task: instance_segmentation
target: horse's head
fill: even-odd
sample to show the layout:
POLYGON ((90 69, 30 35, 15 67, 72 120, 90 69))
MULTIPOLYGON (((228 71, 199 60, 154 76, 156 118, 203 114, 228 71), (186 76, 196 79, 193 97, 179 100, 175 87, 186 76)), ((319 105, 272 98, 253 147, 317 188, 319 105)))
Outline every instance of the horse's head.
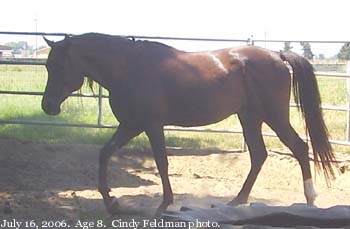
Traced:
POLYGON ((81 71, 77 65, 77 61, 74 61, 74 57, 71 46, 71 38, 67 37, 63 40, 58 42, 51 41, 44 38, 47 43, 51 48, 51 50, 46 63, 46 67, 48 72, 48 78, 44 94, 42 101, 42 108, 45 113, 49 115, 56 115, 60 113, 60 107, 63 101, 74 91, 78 90, 82 86, 84 79, 84 75, 81 71))

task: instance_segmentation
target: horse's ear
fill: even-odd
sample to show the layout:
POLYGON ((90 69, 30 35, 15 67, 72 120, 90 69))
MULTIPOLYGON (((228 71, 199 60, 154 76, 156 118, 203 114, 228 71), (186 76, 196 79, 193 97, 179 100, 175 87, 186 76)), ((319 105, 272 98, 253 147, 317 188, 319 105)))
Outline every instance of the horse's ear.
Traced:
POLYGON ((71 41, 72 35, 68 34, 65 34, 64 41, 64 45, 66 48, 70 48, 69 47, 71 43, 71 41))
POLYGON ((47 44, 51 47, 53 47, 55 43, 54 41, 48 40, 44 35, 43 38, 47 44))

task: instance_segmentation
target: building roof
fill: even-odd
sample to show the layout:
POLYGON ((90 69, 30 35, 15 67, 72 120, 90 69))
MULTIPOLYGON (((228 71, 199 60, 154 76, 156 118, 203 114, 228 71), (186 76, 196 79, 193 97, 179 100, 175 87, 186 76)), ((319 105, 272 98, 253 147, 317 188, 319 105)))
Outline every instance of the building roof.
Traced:
POLYGON ((13 50, 13 48, 9 47, 10 46, 0 45, 0 50, 13 50))
POLYGON ((51 49, 50 47, 46 47, 39 49, 36 50, 34 51, 38 54, 49 54, 49 53, 51 49))

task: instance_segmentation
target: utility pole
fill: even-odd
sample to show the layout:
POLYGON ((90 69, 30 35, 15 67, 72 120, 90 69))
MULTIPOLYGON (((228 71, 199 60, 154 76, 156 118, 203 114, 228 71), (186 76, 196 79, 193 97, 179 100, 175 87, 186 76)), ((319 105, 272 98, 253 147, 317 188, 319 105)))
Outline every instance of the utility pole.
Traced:
MULTIPOLYGON (((35 38, 35 48, 34 57, 37 58, 38 41, 37 35, 36 33, 35 38)), ((38 30, 38 21, 37 14, 35 14, 34 23, 35 21, 35 31, 37 34, 38 30)))

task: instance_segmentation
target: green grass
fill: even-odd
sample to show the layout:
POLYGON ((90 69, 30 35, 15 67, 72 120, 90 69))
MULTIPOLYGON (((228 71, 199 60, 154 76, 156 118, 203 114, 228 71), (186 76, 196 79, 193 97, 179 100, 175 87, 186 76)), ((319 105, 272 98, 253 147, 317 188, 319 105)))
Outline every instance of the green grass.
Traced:
MULTIPOLYGON (((47 116, 41 109, 41 96, 5 95, 1 95, 0 100, 0 119, 6 120, 11 119, 38 120, 96 124, 98 119, 97 114, 97 98, 83 98, 71 97, 63 104, 61 114, 56 117, 47 116)), ((115 130, 109 129, 103 129, 68 127, 42 126, 28 125, 8 125, 0 124, 0 137, 6 137, 24 140, 48 142, 51 143, 84 143, 101 144, 105 143, 115 130)), ((43 91, 46 83, 46 69, 42 66, 14 66, 0 65, 0 90, 23 91, 34 91, 39 92, 43 91)), ((166 132, 167 146, 193 148, 240 149, 242 144, 242 134, 221 134, 186 132, 172 132, 166 132)), ((346 83, 345 79, 326 78, 318 78, 323 104, 329 105, 346 106, 346 83)), ((332 139, 345 140, 346 116, 346 112, 332 111, 324 111, 325 119, 331 135, 332 139)), ((207 128, 231 129, 240 130, 241 128, 236 116, 234 115, 223 121, 206 127, 207 128)), ((292 124, 300 135, 304 135, 304 124, 296 108, 291 108, 291 120, 292 124)), ((103 99, 103 115, 102 124, 118 124, 111 111, 107 99, 103 99)), ((144 133, 129 143, 129 147, 150 147, 144 133)), ((280 149, 285 148, 277 138, 265 137, 267 148, 280 149)), ((335 150, 343 152, 349 152, 349 147, 341 146, 337 146, 335 150)), ((87 87, 83 87, 82 92, 87 93, 91 93, 87 87)), ((270 131, 268 127, 264 125, 264 131, 270 131)), ((97 87, 93 91, 98 92, 97 87)))

